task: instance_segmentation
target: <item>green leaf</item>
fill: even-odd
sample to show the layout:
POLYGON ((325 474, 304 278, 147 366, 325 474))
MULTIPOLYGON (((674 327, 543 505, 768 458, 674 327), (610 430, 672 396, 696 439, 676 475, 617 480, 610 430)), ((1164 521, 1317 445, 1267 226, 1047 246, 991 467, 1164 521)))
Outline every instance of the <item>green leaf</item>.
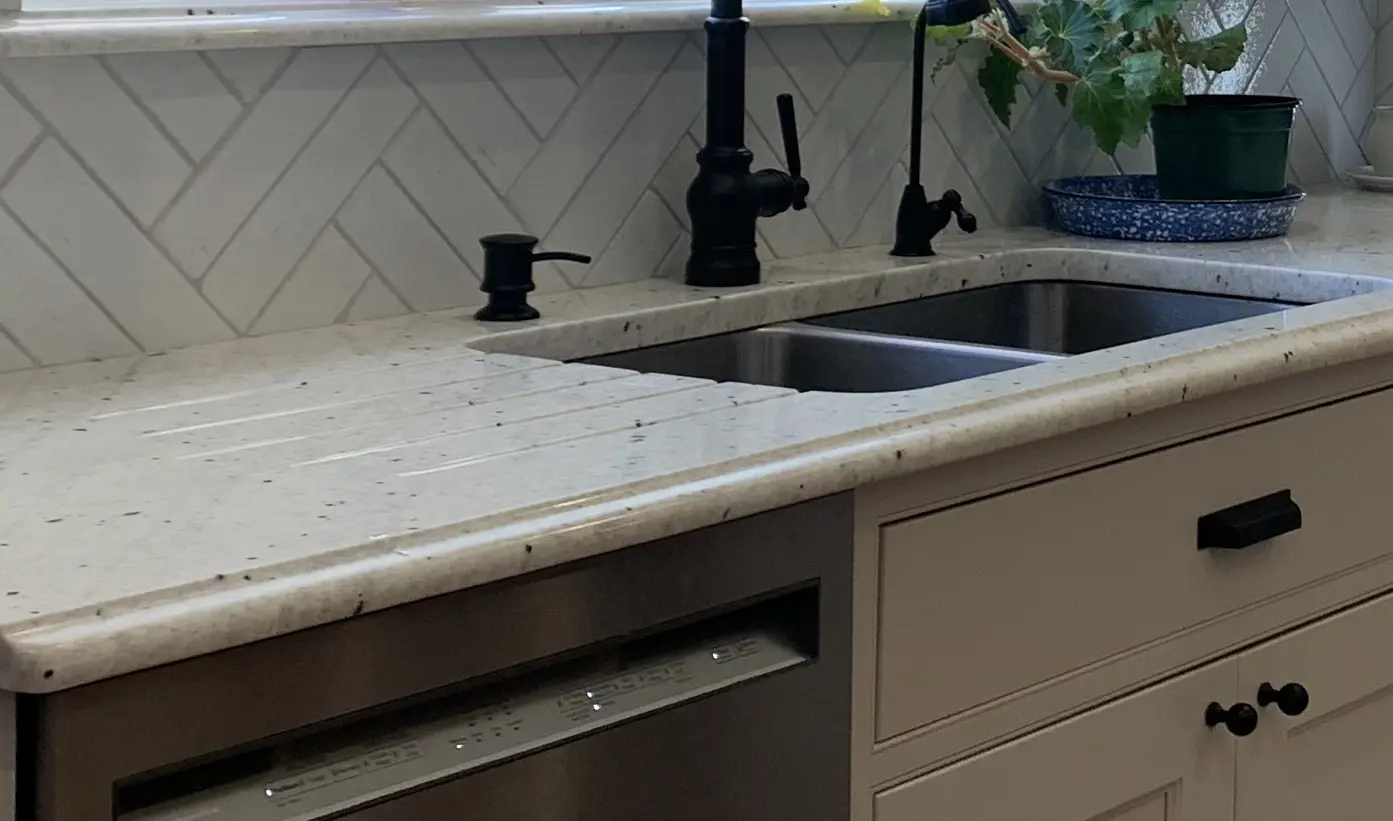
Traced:
POLYGON ((1169 65, 1163 53, 1157 51, 1133 53, 1121 62, 1124 86, 1129 96, 1148 100, 1148 105, 1184 103, 1183 83, 1184 79, 1180 71, 1169 65))
POLYGON ((1123 68, 1119 65, 1098 65, 1076 84, 1073 95, 1073 117, 1078 122, 1091 130, 1099 147, 1107 154, 1114 154, 1120 144, 1138 145, 1147 128, 1151 106, 1145 95, 1128 91, 1123 68))
POLYGON ((1185 100, 1184 85, 1184 75, 1177 69, 1168 65, 1163 71, 1150 98, 1151 105, 1173 105, 1184 104, 1185 100))
POLYGON ((1122 61, 1121 67, 1124 84, 1128 93, 1151 97, 1156 90, 1165 68, 1165 55, 1159 51, 1145 51, 1131 54, 1122 61))
POLYGON ((1106 37, 1103 44, 1098 53, 1099 56, 1115 60, 1120 60, 1131 53, 1136 39, 1135 35, 1115 24, 1108 23, 1104 25, 1106 37))
POLYGON ((1029 38, 1032 44, 1044 46, 1055 67, 1081 74, 1085 71, 1088 63, 1101 49, 1105 38, 1104 21, 1091 4, 1083 0, 1051 0, 1039 8, 1029 38))
POLYGON ((1125 89, 1117 72, 1095 71, 1082 78, 1075 86, 1073 97, 1073 116, 1075 120, 1092 131, 1099 147, 1106 153, 1114 154, 1122 138, 1118 114, 1125 95, 1125 89))
POLYGON ((1246 47, 1247 37, 1246 25, 1241 23, 1208 37, 1180 43, 1178 50, 1180 59, 1188 65, 1217 72, 1228 71, 1236 66, 1246 47))
POLYGON ((1103 0, 1102 5, 1112 22, 1119 23, 1128 30, 1137 31, 1150 28, 1162 17, 1172 18, 1179 14, 1183 5, 1183 0, 1103 0))
POLYGON ((1056 83, 1054 89, 1056 98, 1060 104, 1066 106, 1068 105, 1070 89, 1069 85, 1064 83, 1056 83))
POLYGON ((993 111, 1004 125, 1009 128, 1011 124, 1011 110, 1016 101, 1017 90, 1023 69, 1020 65, 993 48, 981 65, 978 72, 978 81, 993 111))

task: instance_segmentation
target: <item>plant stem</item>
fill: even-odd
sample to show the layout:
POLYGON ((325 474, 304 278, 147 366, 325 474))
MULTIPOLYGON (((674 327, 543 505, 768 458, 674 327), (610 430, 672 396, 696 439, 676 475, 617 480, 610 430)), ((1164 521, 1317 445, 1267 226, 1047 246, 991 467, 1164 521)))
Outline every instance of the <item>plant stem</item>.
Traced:
POLYGON ((989 22, 982 21, 978 24, 987 35, 986 39, 988 43, 1029 72, 1050 82, 1071 84, 1076 83, 1081 79, 1076 75, 1066 71, 1051 68, 1030 54, 1029 49, 1010 33, 989 22))
POLYGON ((1179 71, 1183 69, 1178 52, 1178 42, 1182 33, 1179 26, 1178 22, 1171 18, 1161 17, 1157 19, 1156 26, 1159 43, 1162 51, 1168 60, 1172 69, 1179 71))

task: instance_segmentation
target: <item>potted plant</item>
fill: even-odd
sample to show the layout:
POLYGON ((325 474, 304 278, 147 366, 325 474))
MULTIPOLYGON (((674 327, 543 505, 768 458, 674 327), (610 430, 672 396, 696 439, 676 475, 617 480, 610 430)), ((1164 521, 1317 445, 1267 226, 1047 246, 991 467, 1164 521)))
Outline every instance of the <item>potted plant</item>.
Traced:
POLYGON ((1009 126, 1018 88, 1028 73, 1054 84, 1055 96, 1071 111, 1073 119, 1091 131, 1100 149, 1112 155, 1121 144, 1136 146, 1149 128, 1153 136, 1160 193, 1165 199, 1230 199, 1275 196, 1285 190, 1288 148, 1298 99, 1240 95, 1185 95, 1184 72, 1188 68, 1220 72, 1232 69, 1243 55, 1247 37, 1243 23, 1205 37, 1190 37, 1178 18, 1189 0, 1041 0, 1027 26, 1021 22, 1008 0, 991 0, 992 11, 966 25, 929 27, 929 36, 950 50, 940 65, 953 61, 959 47, 971 41, 985 41, 992 47, 978 72, 978 80, 996 116, 1009 126))

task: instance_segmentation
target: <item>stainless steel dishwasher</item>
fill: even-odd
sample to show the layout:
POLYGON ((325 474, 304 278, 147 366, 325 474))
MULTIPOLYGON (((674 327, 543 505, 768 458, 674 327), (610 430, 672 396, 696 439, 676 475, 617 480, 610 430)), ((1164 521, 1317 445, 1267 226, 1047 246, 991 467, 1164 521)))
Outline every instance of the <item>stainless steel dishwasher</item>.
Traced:
POLYGON ((20 703, 21 781, 21 821, 599 821, 845 821, 849 815, 849 766, 851 509, 845 494, 500 582, 49 695, 23 697, 20 703))

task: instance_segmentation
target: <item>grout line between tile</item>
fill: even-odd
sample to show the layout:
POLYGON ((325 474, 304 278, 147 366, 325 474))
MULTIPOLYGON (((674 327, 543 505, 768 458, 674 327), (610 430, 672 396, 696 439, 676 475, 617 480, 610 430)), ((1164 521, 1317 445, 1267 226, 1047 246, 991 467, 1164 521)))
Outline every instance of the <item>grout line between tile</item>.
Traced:
MULTIPOLYGON (((654 73, 652 83, 629 112, 624 122, 603 149, 596 153, 596 157, 579 182, 570 194, 545 232, 535 232, 545 240, 557 226, 620 139, 626 132, 639 112, 652 95, 656 93, 663 78, 676 62, 683 52, 685 45, 679 42, 670 57, 660 70, 654 73)), ((603 67, 599 67, 591 78, 598 77, 603 67)), ((606 246, 613 239, 612 235, 606 241, 606 246)), ((691 127, 690 122, 684 132, 691 127)), ((692 122, 697 120, 694 114, 692 122)), ((620 227, 615 227, 616 234, 620 227)))
POLYGON ((91 292, 87 287, 29 227, 11 208, 8 203, 0 198, 0 213, 3 213, 13 221, 31 242, 42 252, 97 309, 132 345, 137 352, 148 353, 135 337, 109 310, 106 305, 91 292))
POLYGON ((26 358, 27 358, 33 367, 42 367, 46 364, 42 362, 22 344, 23 343, 2 324, 0 324, 0 338, 7 341, 26 358))
MULTIPOLYGON (((380 156, 370 163, 355 182, 353 188, 321 227, 265 301, 247 327, 248 334, 281 291, 299 269, 325 231, 333 224, 340 235, 344 237, 344 232, 339 226, 337 218, 340 211, 375 168, 385 168, 380 156)), ((415 107, 403 119, 401 123, 385 144, 390 145, 409 124, 420 107, 419 98, 415 107)))
MULTIPOLYGON (((194 176, 198 163, 179 141, 168 129, 159 117, 109 63, 109 55, 98 55, 93 59, 97 64, 144 116, 151 125, 165 140, 175 152, 188 166, 186 179, 194 176)), ((166 203, 151 223, 151 228, 175 198, 171 196, 170 203, 166 203)), ((182 183, 175 194, 176 197, 183 187, 182 183)))
MULTIPOLYGON (((238 133, 256 109, 267 90, 275 85, 295 61, 295 50, 283 61, 263 84, 255 101, 249 103, 234 92, 234 97, 241 103, 241 112, 196 165, 193 171, 183 183, 153 222, 149 234, 153 242, 155 233, 187 194, 202 174, 206 172, 228 144, 238 133)), ((221 82, 227 83, 205 52, 199 52, 221 82)), ((183 270, 182 266, 177 266, 189 281, 197 282, 202 275, 194 276, 183 270)))
MULTIPOLYGON (((481 272, 475 271, 469 262, 436 222, 425 207, 416 198, 409 189, 383 159, 379 157, 376 163, 424 220, 469 272, 475 277, 476 281, 481 279, 481 272)), ((417 112, 413 112, 413 118, 420 110, 418 106, 417 112)))
MULTIPOLYGON (((383 274, 371 258, 338 221, 337 214, 327 223, 333 226, 343 240, 368 266, 371 271, 396 298, 412 313, 420 313, 404 297, 387 276, 383 274)), ((351 299, 349 305, 354 304, 351 299)))
MULTIPOLYGON (((388 51, 382 50, 381 58, 406 86, 416 95, 421 109, 429 114, 457 152, 461 156, 473 167, 476 173, 501 202, 508 206, 506 191, 500 190, 488 176, 481 171, 478 165, 449 128, 445 124, 445 119, 436 110, 432 102, 410 80, 409 75, 398 66, 388 51)), ((535 158, 543 144, 539 143, 533 154, 514 177, 514 181, 535 158)), ((386 155, 393 144, 389 143, 382 153, 386 155)), ((474 60, 473 55, 466 52, 469 59, 474 60)), ((516 218, 516 214, 509 207, 509 212, 516 218)), ((519 218, 518 225, 523 224, 519 218)))
MULTIPOLYGON (((465 42, 461 41, 458 45, 478 67, 486 79, 497 91, 508 107, 512 109, 526 128, 540 144, 544 144, 547 136, 539 132, 533 125, 530 120, 515 103, 503 84, 494 74, 486 62, 465 42)), ((553 127, 553 131, 562 120, 559 115, 553 127)), ((539 37, 530 39, 542 40, 539 37)))
MULTIPOLYGON (((355 304, 375 278, 380 278, 370 262, 364 259, 364 263, 371 269, 369 273, 348 300, 344 307, 336 316, 331 324, 336 325, 345 323, 355 304)), ((342 236, 342 230, 338 228, 336 221, 332 220, 325 228, 325 231, 332 227, 342 236)))
POLYGON ((373 47, 374 55, 346 86, 344 92, 325 116, 315 127, 309 136, 296 151, 229 236, 215 255, 211 258, 202 274, 197 278, 199 291, 201 293, 209 273, 213 271, 229 247, 233 245, 242 232, 275 190, 341 108, 360 82, 383 55, 380 47, 373 47))
POLYGON ((248 107, 248 101, 244 99, 229 79, 225 77, 208 55, 206 51, 195 51, 197 57, 209 70, 227 92, 236 99, 244 110, 248 107))

